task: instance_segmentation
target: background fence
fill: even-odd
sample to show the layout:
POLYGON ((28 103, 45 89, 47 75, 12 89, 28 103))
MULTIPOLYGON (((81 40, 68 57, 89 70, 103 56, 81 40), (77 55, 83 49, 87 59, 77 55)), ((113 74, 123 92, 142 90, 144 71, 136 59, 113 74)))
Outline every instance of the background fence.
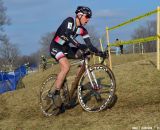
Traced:
POLYGON ((109 63, 111 70, 112 68, 111 55, 110 51, 110 47, 115 46, 123 45, 128 44, 135 44, 139 43, 152 41, 156 40, 157 42, 157 69, 160 70, 160 7, 156 7, 158 8, 155 10, 142 15, 138 16, 127 21, 122 23, 110 28, 106 27, 106 35, 108 47, 109 55, 109 63), (110 43, 109 36, 109 31, 113 30, 126 25, 139 20, 145 17, 147 17, 153 14, 154 14, 157 13, 157 32, 156 36, 153 36, 142 38, 126 41, 121 42, 114 44, 110 43))
POLYGON ((27 70, 25 66, 22 66, 18 68, 14 71, 12 72, 0 72, 0 94, 5 93, 3 92, 11 91, 15 90, 18 83, 20 79, 26 75, 27 74, 27 70))

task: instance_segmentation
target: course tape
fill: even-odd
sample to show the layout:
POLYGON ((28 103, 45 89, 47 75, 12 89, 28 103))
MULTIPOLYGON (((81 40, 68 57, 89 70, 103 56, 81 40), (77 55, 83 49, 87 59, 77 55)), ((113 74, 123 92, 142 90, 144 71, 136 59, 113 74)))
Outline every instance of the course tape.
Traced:
POLYGON ((152 11, 140 16, 138 16, 129 20, 118 25, 110 28, 106 28, 106 30, 113 30, 120 27, 130 23, 136 21, 145 17, 151 15, 160 11, 160 10, 159 10, 155 9, 157 10, 152 11))
POLYGON ((109 46, 111 47, 112 46, 116 46, 130 44, 143 43, 145 42, 154 41, 158 39, 156 38, 160 36, 149 36, 151 37, 142 38, 131 40, 126 41, 122 41, 114 43, 110 43, 109 46))

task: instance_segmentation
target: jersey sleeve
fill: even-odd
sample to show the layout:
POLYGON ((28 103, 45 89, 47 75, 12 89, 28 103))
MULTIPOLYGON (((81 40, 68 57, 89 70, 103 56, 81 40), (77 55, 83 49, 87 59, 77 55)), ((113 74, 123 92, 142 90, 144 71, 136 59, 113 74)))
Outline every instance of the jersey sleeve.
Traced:
POLYGON ((80 45, 79 44, 77 40, 76 40, 72 37, 74 28, 74 19, 71 17, 70 17, 66 19, 63 24, 64 24, 64 31, 65 39, 62 40, 64 40, 71 43, 76 46, 80 45))
POLYGON ((99 52, 97 48, 93 46, 91 42, 90 37, 87 30, 83 27, 78 27, 77 31, 76 32, 77 35, 81 35, 83 38, 83 39, 85 42, 87 46, 90 50, 91 51, 95 53, 98 53, 99 52))

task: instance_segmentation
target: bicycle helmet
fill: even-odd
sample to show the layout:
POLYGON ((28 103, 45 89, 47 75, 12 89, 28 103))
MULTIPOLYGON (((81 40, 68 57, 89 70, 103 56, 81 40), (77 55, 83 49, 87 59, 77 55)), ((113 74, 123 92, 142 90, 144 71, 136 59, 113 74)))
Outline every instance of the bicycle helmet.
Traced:
POLYGON ((77 15, 79 13, 86 14, 88 18, 91 18, 92 16, 92 12, 90 8, 83 6, 78 6, 75 12, 77 15))

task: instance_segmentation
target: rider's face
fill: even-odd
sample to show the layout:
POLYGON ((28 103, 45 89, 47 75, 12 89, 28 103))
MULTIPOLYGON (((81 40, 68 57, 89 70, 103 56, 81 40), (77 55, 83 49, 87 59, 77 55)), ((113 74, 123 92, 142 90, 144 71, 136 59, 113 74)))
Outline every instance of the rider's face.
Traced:
POLYGON ((88 22, 90 18, 85 14, 83 14, 81 18, 81 23, 82 25, 86 25, 88 22))

